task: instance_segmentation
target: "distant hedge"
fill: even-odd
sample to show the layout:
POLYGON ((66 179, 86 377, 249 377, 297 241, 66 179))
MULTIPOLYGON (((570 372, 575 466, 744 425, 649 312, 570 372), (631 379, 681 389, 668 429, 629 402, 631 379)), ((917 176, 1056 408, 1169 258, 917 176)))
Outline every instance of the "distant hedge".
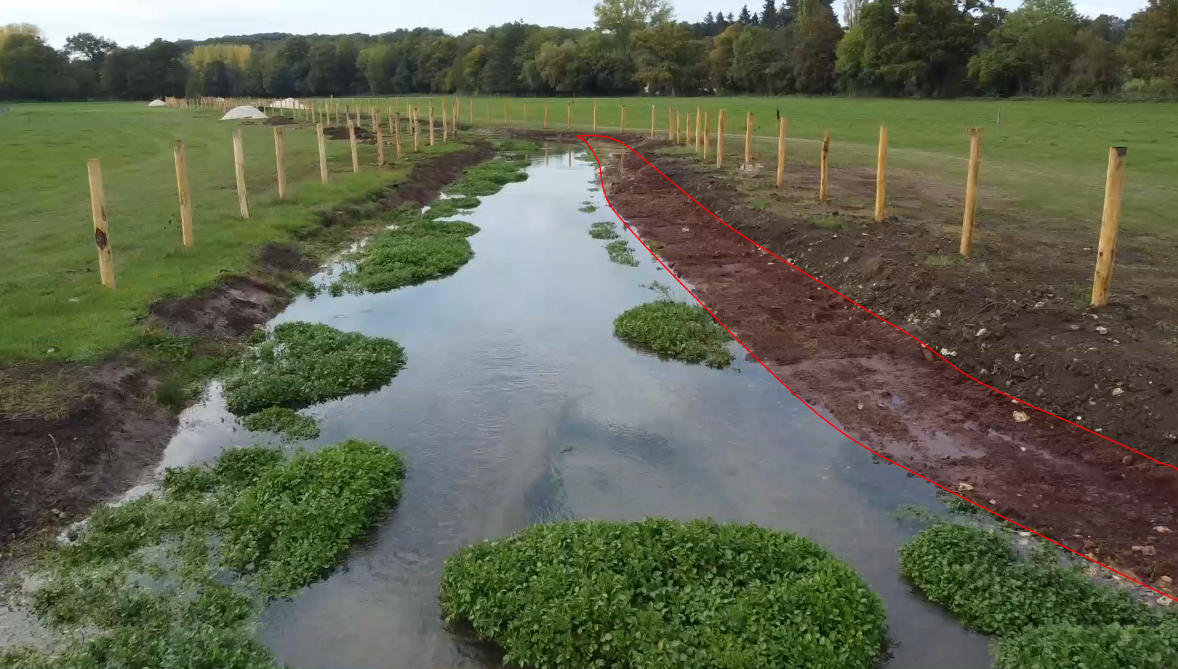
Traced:
POLYGON ((506 538, 470 546, 446 561, 440 595, 446 620, 469 622, 481 637, 496 641, 506 652, 505 662, 520 666, 639 668, 643 669, 732 668, 853 669, 871 667, 886 645, 884 605, 854 571, 810 539, 747 525, 650 519, 633 523, 590 521, 538 525, 506 538))

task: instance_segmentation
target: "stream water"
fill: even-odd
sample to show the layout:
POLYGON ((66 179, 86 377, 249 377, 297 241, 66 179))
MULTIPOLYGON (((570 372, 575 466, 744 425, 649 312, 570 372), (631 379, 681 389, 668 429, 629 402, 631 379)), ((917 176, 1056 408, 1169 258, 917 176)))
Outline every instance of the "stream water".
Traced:
MULTIPOLYGON (((298 299, 275 322, 309 320, 398 341, 407 351, 408 365, 388 386, 374 393, 322 404, 309 410, 323 424, 318 446, 348 438, 372 439, 404 453, 409 467, 404 499, 371 542, 355 551, 342 570, 288 600, 269 606, 260 634, 282 662, 301 667, 414 667, 495 666, 496 653, 444 628, 436 593, 444 558, 468 544, 547 520, 580 518, 637 519, 647 516, 749 522, 810 536, 854 566, 886 603, 894 656, 887 667, 977 668, 989 666, 988 643, 910 592, 898 576, 896 549, 918 529, 891 516, 900 504, 937 506, 931 486, 881 462, 827 426, 760 367, 738 355, 736 369, 716 370, 667 361, 633 351, 612 336, 612 321, 624 310, 660 296, 648 286, 658 280, 677 299, 691 299, 632 239, 640 267, 612 264, 600 242, 586 235, 591 223, 615 219, 596 187, 596 165, 561 153, 550 161, 534 159, 526 182, 509 185, 465 218, 483 229, 471 238, 476 258, 450 278, 388 293, 298 299), (587 199, 600 208, 595 214, 577 211, 587 199)), ((213 459, 223 448, 259 441, 235 425, 214 385, 206 401, 187 411, 162 465, 177 466, 213 459)))

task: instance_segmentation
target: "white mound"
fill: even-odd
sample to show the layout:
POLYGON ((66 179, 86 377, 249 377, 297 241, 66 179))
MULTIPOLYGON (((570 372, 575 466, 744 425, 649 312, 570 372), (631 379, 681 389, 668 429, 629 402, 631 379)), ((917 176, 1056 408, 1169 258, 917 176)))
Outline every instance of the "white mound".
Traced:
POLYGON ((275 100, 267 105, 269 108, 290 109, 306 109, 305 105, 293 98, 288 98, 280 100, 275 100))
POLYGON ((255 119, 259 119, 266 118, 266 115, 255 107, 251 106, 238 106, 228 111, 220 120, 255 119))
POLYGON ((163 100, 155 99, 148 104, 149 107, 164 107, 167 105, 163 100))

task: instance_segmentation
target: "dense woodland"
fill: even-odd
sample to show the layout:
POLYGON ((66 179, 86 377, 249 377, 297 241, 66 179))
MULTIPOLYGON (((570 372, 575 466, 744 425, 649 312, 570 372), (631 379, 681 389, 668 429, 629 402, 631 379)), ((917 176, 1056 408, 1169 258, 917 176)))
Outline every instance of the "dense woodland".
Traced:
POLYGON ((592 29, 570 29, 511 23, 453 36, 426 27, 373 35, 312 35, 266 34, 221 37, 200 42, 156 40, 145 47, 123 47, 87 32, 69 37, 61 50, 47 46, 35 26, 16 24, 0 28, 0 100, 143 99, 160 96, 323 96, 434 93, 544 95, 842 94, 926 97, 983 96, 1091 96, 1170 97, 1178 94, 1178 0, 1150 0, 1147 8, 1126 19, 1105 15, 1092 18, 1079 15, 1070 0, 1028 0, 1015 12, 995 7, 992 0, 847 0, 840 22, 827 0, 766 0, 760 9, 709 13, 697 22, 676 21, 667 0, 603 0, 595 7, 596 23, 592 29))

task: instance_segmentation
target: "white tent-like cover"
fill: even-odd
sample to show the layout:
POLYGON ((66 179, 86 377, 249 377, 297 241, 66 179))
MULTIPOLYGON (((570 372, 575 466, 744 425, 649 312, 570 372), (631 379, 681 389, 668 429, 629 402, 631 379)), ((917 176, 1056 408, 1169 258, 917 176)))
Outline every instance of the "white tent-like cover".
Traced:
POLYGON ((166 107, 166 103, 159 99, 155 99, 148 104, 149 107, 166 107))
POLYGON ((269 108, 286 109, 306 109, 306 106, 293 98, 288 98, 280 100, 275 100, 267 105, 269 108))
POLYGON ((238 106, 228 111, 220 120, 258 119, 266 118, 265 114, 254 106, 238 106))

